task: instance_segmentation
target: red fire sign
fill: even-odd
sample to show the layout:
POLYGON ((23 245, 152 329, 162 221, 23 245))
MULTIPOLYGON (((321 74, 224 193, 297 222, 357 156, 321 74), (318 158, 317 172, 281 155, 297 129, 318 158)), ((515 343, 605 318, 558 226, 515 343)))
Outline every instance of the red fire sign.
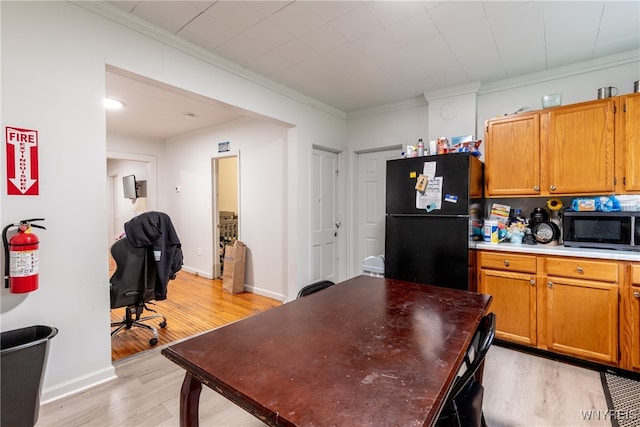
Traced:
POLYGON ((39 195, 38 167, 38 132, 34 130, 16 128, 7 126, 6 130, 7 194, 12 195, 39 195))

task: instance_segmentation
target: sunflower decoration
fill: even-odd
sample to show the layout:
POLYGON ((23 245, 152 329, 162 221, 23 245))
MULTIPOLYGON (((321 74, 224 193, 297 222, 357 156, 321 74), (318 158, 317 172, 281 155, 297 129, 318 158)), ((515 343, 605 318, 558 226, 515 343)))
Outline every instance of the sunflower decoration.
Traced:
POLYGON ((563 203, 561 199, 557 198, 551 198, 546 201, 546 206, 551 212, 555 212, 561 210, 563 206, 563 203))

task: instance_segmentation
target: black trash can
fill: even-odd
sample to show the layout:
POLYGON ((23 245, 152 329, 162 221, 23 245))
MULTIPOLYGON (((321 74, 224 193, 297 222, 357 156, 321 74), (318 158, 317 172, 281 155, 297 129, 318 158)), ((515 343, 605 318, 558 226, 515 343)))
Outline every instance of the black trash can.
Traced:
POLYGON ((0 400, 0 421, 2 426, 34 426, 38 420, 40 401, 41 384, 47 359, 48 343, 58 332, 57 328, 39 325, 9 331, 1 332, 0 368, 1 372, 0 381, 1 385, 0 400))

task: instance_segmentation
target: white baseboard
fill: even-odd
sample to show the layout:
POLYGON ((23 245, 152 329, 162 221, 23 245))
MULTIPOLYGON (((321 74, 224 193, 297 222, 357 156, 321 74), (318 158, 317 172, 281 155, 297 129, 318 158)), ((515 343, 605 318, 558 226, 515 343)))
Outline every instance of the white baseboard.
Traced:
POLYGON ((54 387, 43 389, 41 396, 40 404, 43 405, 51 402, 80 392, 106 382, 116 379, 115 369, 112 365, 102 370, 73 380, 54 387))
POLYGON ((243 289, 247 292, 255 293, 255 294, 263 296, 283 302, 286 300, 286 296, 281 294, 247 285, 245 284, 243 289))
POLYGON ((200 270, 191 268, 187 266, 182 266, 182 270, 189 273, 199 276, 209 279, 214 279, 214 277, 209 272, 205 272, 200 270))

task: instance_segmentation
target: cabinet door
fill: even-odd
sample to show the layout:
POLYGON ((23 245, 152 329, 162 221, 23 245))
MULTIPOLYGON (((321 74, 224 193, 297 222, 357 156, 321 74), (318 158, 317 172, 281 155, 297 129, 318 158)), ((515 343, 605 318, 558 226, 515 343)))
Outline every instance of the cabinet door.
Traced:
POLYGON ((618 361, 618 286, 606 283, 549 276, 547 280, 546 295, 546 314, 542 317, 546 325, 546 343, 549 350, 600 362, 614 363, 618 361))
POLYGON ((539 134, 539 114, 529 114, 525 115, 487 121, 486 127, 485 164, 485 188, 487 197, 516 196, 534 196, 539 195, 540 187, 539 165, 540 157, 539 134))
POLYGON ((543 194, 571 195, 611 193, 614 189, 614 99, 589 102, 549 110, 548 125, 541 137, 542 157, 543 161, 541 185, 543 194))
POLYGON ((482 270, 480 275, 479 292, 493 296, 490 310, 496 314, 496 337, 512 342, 529 345, 536 345, 536 281, 534 275, 524 274, 493 270, 482 270))
POLYGON ((616 142, 622 144, 623 152, 617 151, 622 154, 622 158, 616 160, 624 166, 622 181, 624 192, 640 192, 640 94, 634 94, 622 97, 621 127, 622 141, 618 140, 616 142))
POLYGON ((631 324, 631 368, 634 370, 640 371, 640 286, 636 286, 629 288, 630 296, 629 296, 631 304, 630 316, 631 324))

